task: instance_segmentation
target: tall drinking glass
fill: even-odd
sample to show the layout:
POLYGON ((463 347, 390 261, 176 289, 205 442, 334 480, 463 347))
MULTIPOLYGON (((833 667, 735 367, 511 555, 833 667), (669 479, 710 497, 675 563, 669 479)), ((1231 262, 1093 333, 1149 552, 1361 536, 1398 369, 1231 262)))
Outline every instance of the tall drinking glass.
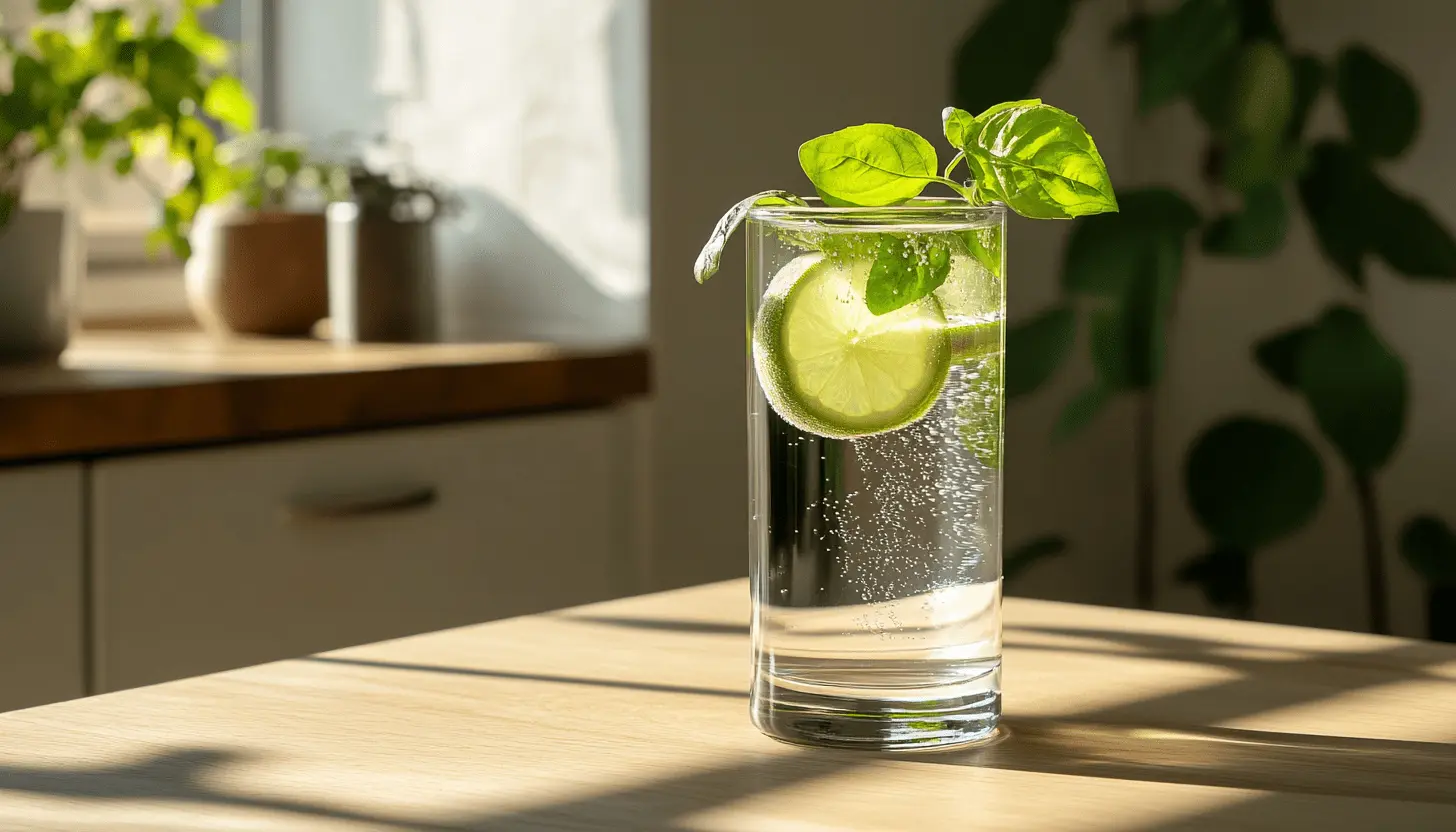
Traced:
POLYGON ((749 388, 753 682, 751 705, 753 722, 769 736, 794 743, 888 750, 960 745, 992 736, 1000 715, 1001 607, 1001 454, 1003 417, 1004 209, 919 198, 897 207, 869 208, 775 206, 753 208, 748 219, 748 308, 752 361, 749 388))

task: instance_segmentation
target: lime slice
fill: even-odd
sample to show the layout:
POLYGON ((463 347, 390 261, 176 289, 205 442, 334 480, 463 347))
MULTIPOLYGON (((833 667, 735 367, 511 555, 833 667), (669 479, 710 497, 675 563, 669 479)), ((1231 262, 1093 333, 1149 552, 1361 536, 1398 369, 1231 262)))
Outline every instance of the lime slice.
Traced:
POLYGON ((781 417, 803 430, 833 438, 850 438, 895 430, 915 422, 928 412, 939 397, 951 364, 951 337, 938 301, 929 296, 885 315, 875 316, 865 307, 864 290, 871 263, 867 259, 831 259, 817 253, 800 256, 780 270, 766 291, 754 327, 754 356, 759 379, 768 400, 781 417))

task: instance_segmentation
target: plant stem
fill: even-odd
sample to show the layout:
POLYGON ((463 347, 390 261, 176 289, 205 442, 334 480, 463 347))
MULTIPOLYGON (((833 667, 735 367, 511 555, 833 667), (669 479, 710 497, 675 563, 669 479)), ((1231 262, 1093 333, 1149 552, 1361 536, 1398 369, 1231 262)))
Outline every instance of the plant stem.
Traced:
POLYGON ((1380 634, 1390 633, 1383 544, 1375 485, 1371 474, 1358 472, 1353 476, 1361 524, 1365 558, 1366 585, 1370 632, 1380 634))
POLYGON ((1135 597, 1137 605, 1144 609, 1154 609, 1156 599, 1156 586, 1155 551, 1157 524, 1157 494, 1155 476, 1156 405, 1153 389, 1139 392, 1136 399, 1137 415, 1134 438, 1135 472, 1136 519, 1134 547, 1135 597))

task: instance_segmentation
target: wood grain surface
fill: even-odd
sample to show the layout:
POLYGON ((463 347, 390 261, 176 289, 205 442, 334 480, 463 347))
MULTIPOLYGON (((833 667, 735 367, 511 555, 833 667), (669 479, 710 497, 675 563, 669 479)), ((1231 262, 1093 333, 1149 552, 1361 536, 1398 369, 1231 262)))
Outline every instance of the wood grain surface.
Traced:
POLYGON ((1006 734, 1000 742, 970 751, 890 756, 793 748, 762 738, 747 720, 747 587, 736 581, 432 634, 0 716, 0 828, 47 830, 458 830, 585 829, 782 830, 1456 830, 1456 649, 1401 639, 1016 599, 1006 602, 1006 734))
POLYGON ((80 336, 57 365, 0 367, 0 462, 53 457, 68 457, 449 421, 532 411, 598 406, 645 394, 650 387, 647 351, 634 346, 577 351, 536 343, 373 345, 339 348, 323 341, 254 338, 214 339, 199 333, 120 332, 80 336))

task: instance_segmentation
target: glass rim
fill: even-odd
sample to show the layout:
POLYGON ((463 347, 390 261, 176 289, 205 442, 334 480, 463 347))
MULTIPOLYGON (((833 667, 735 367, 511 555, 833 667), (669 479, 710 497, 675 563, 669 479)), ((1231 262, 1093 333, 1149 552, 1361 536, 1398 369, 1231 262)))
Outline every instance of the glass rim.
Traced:
POLYGON ((747 219, 776 225, 796 227, 827 224, 840 227, 854 227, 864 229, 876 226, 900 227, 905 225, 936 226, 924 230, 935 230, 947 226, 959 228, 998 222, 1004 218, 1007 208, 999 203, 977 206, 953 197, 931 197, 919 196, 897 205, 869 207, 859 206, 829 206, 817 197, 806 198, 807 206, 793 205, 756 206, 750 209, 747 219))

